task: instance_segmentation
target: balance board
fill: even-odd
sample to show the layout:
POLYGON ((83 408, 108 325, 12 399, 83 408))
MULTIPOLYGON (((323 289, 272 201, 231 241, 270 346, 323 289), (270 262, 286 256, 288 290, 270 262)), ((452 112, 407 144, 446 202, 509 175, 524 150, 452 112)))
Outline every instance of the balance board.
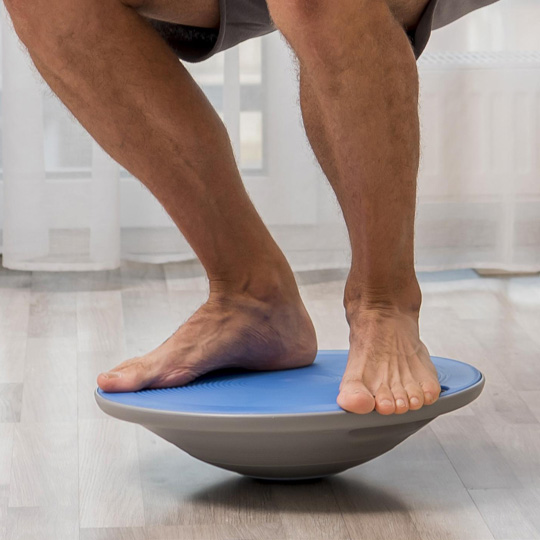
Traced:
POLYGON ((348 350, 319 350, 313 365, 288 370, 270 371, 250 371, 242 369, 222 369, 204 375, 184 386, 124 393, 108 393, 96 388, 95 399, 103 411, 116 418, 141 425, 198 459, 215 466, 255 478, 281 480, 295 480, 320 477, 338 473, 371 460, 390 450, 438 416, 465 406, 478 397, 486 383, 483 374, 471 365, 447 358, 432 356, 442 390, 440 397, 434 404, 401 414, 382 415, 375 411, 360 415, 343 410, 336 403, 339 387, 347 362, 348 350))

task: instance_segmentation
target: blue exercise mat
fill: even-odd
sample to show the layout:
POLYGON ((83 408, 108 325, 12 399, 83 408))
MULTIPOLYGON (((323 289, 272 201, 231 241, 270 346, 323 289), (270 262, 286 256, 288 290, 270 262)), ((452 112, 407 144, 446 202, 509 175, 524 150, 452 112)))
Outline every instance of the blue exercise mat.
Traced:
MULTIPOLYGON (((98 388, 97 393, 106 400, 121 405, 144 409, 187 413, 237 415, 325 413, 343 411, 336 403, 339 387, 347 362, 348 350, 319 350, 314 363, 310 366, 287 370, 257 372, 237 369, 221 370, 209 373, 184 386, 160 389, 148 389, 135 392, 107 393, 98 388)), ((458 393, 478 383, 482 377, 482 373, 469 364, 446 358, 430 356, 437 370, 442 390, 441 397, 458 393)))

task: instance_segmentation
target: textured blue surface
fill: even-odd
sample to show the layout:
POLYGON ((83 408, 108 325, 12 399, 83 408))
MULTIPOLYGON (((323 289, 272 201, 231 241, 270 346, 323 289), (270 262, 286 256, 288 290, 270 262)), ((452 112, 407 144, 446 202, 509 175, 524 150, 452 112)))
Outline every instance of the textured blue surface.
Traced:
MULTIPOLYGON (((242 370, 221 370, 204 375, 189 384, 179 387, 160 389, 150 389, 126 393, 107 393, 98 388, 98 392, 103 398, 119 404, 150 409, 192 413, 248 415, 253 414, 298 414, 343 411, 336 403, 340 382, 346 366, 348 350, 319 350, 314 363, 307 367, 288 370, 258 372, 242 370)), ((442 390, 441 396, 455 394, 477 383, 481 378, 481 373, 471 365, 445 358, 430 356, 437 369, 442 390)))

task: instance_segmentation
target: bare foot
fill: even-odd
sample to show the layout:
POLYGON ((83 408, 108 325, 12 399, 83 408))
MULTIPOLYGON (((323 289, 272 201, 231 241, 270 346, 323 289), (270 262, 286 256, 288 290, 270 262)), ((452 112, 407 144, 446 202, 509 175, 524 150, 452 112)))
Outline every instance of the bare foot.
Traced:
POLYGON ((337 402, 339 406, 348 411, 363 414, 375 410, 381 414, 401 414, 409 410, 416 410, 437 400, 441 391, 436 369, 431 360, 427 349, 419 337, 418 312, 402 312, 399 308, 389 306, 357 309, 348 313, 347 317, 350 327, 350 347, 347 366, 341 384, 337 402))
POLYGON ((160 388, 184 385, 201 375, 216 369, 238 367, 256 370, 276 370, 307 366, 313 362, 317 353, 317 341, 314 327, 298 292, 272 295, 272 299, 260 300, 244 293, 216 292, 211 291, 208 300, 170 337, 162 344, 144 356, 128 359, 106 374, 100 374, 97 381, 101 389, 108 392, 136 391, 145 388, 160 388))

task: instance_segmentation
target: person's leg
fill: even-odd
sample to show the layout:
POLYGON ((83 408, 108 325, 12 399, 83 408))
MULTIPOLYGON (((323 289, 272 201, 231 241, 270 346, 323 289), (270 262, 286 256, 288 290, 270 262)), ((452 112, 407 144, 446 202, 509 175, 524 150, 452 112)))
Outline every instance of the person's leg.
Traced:
POLYGON ((415 275, 413 245, 417 171, 419 160, 418 78, 414 53, 404 29, 415 25, 427 0, 395 0, 392 7, 384 0, 268 0, 270 15, 297 57, 300 79, 300 102, 307 135, 323 171, 334 189, 345 219, 351 242, 352 260, 344 295, 344 305, 350 329, 350 347, 348 363, 340 388, 338 404, 346 410, 364 414, 374 409, 383 414, 400 413, 432 403, 438 398, 440 391, 437 375, 426 348, 419 338, 418 318, 421 301, 421 292, 415 275))
MULTIPOLYGON (((113 370, 115 377, 100 376, 97 383, 108 392, 183 384, 212 369, 237 366, 255 369, 278 369, 307 365, 313 362, 317 349, 315 330, 299 294, 292 270, 254 208, 241 181, 225 126, 187 70, 148 22, 132 7, 118 0, 4 0, 16 32, 27 47, 34 64, 51 88, 95 139, 110 155, 147 186, 163 205, 192 247, 207 271, 210 288, 209 299, 163 344, 143 357, 129 359, 113 370)), ((149 13, 151 1, 144 1, 145 13, 149 13)))

